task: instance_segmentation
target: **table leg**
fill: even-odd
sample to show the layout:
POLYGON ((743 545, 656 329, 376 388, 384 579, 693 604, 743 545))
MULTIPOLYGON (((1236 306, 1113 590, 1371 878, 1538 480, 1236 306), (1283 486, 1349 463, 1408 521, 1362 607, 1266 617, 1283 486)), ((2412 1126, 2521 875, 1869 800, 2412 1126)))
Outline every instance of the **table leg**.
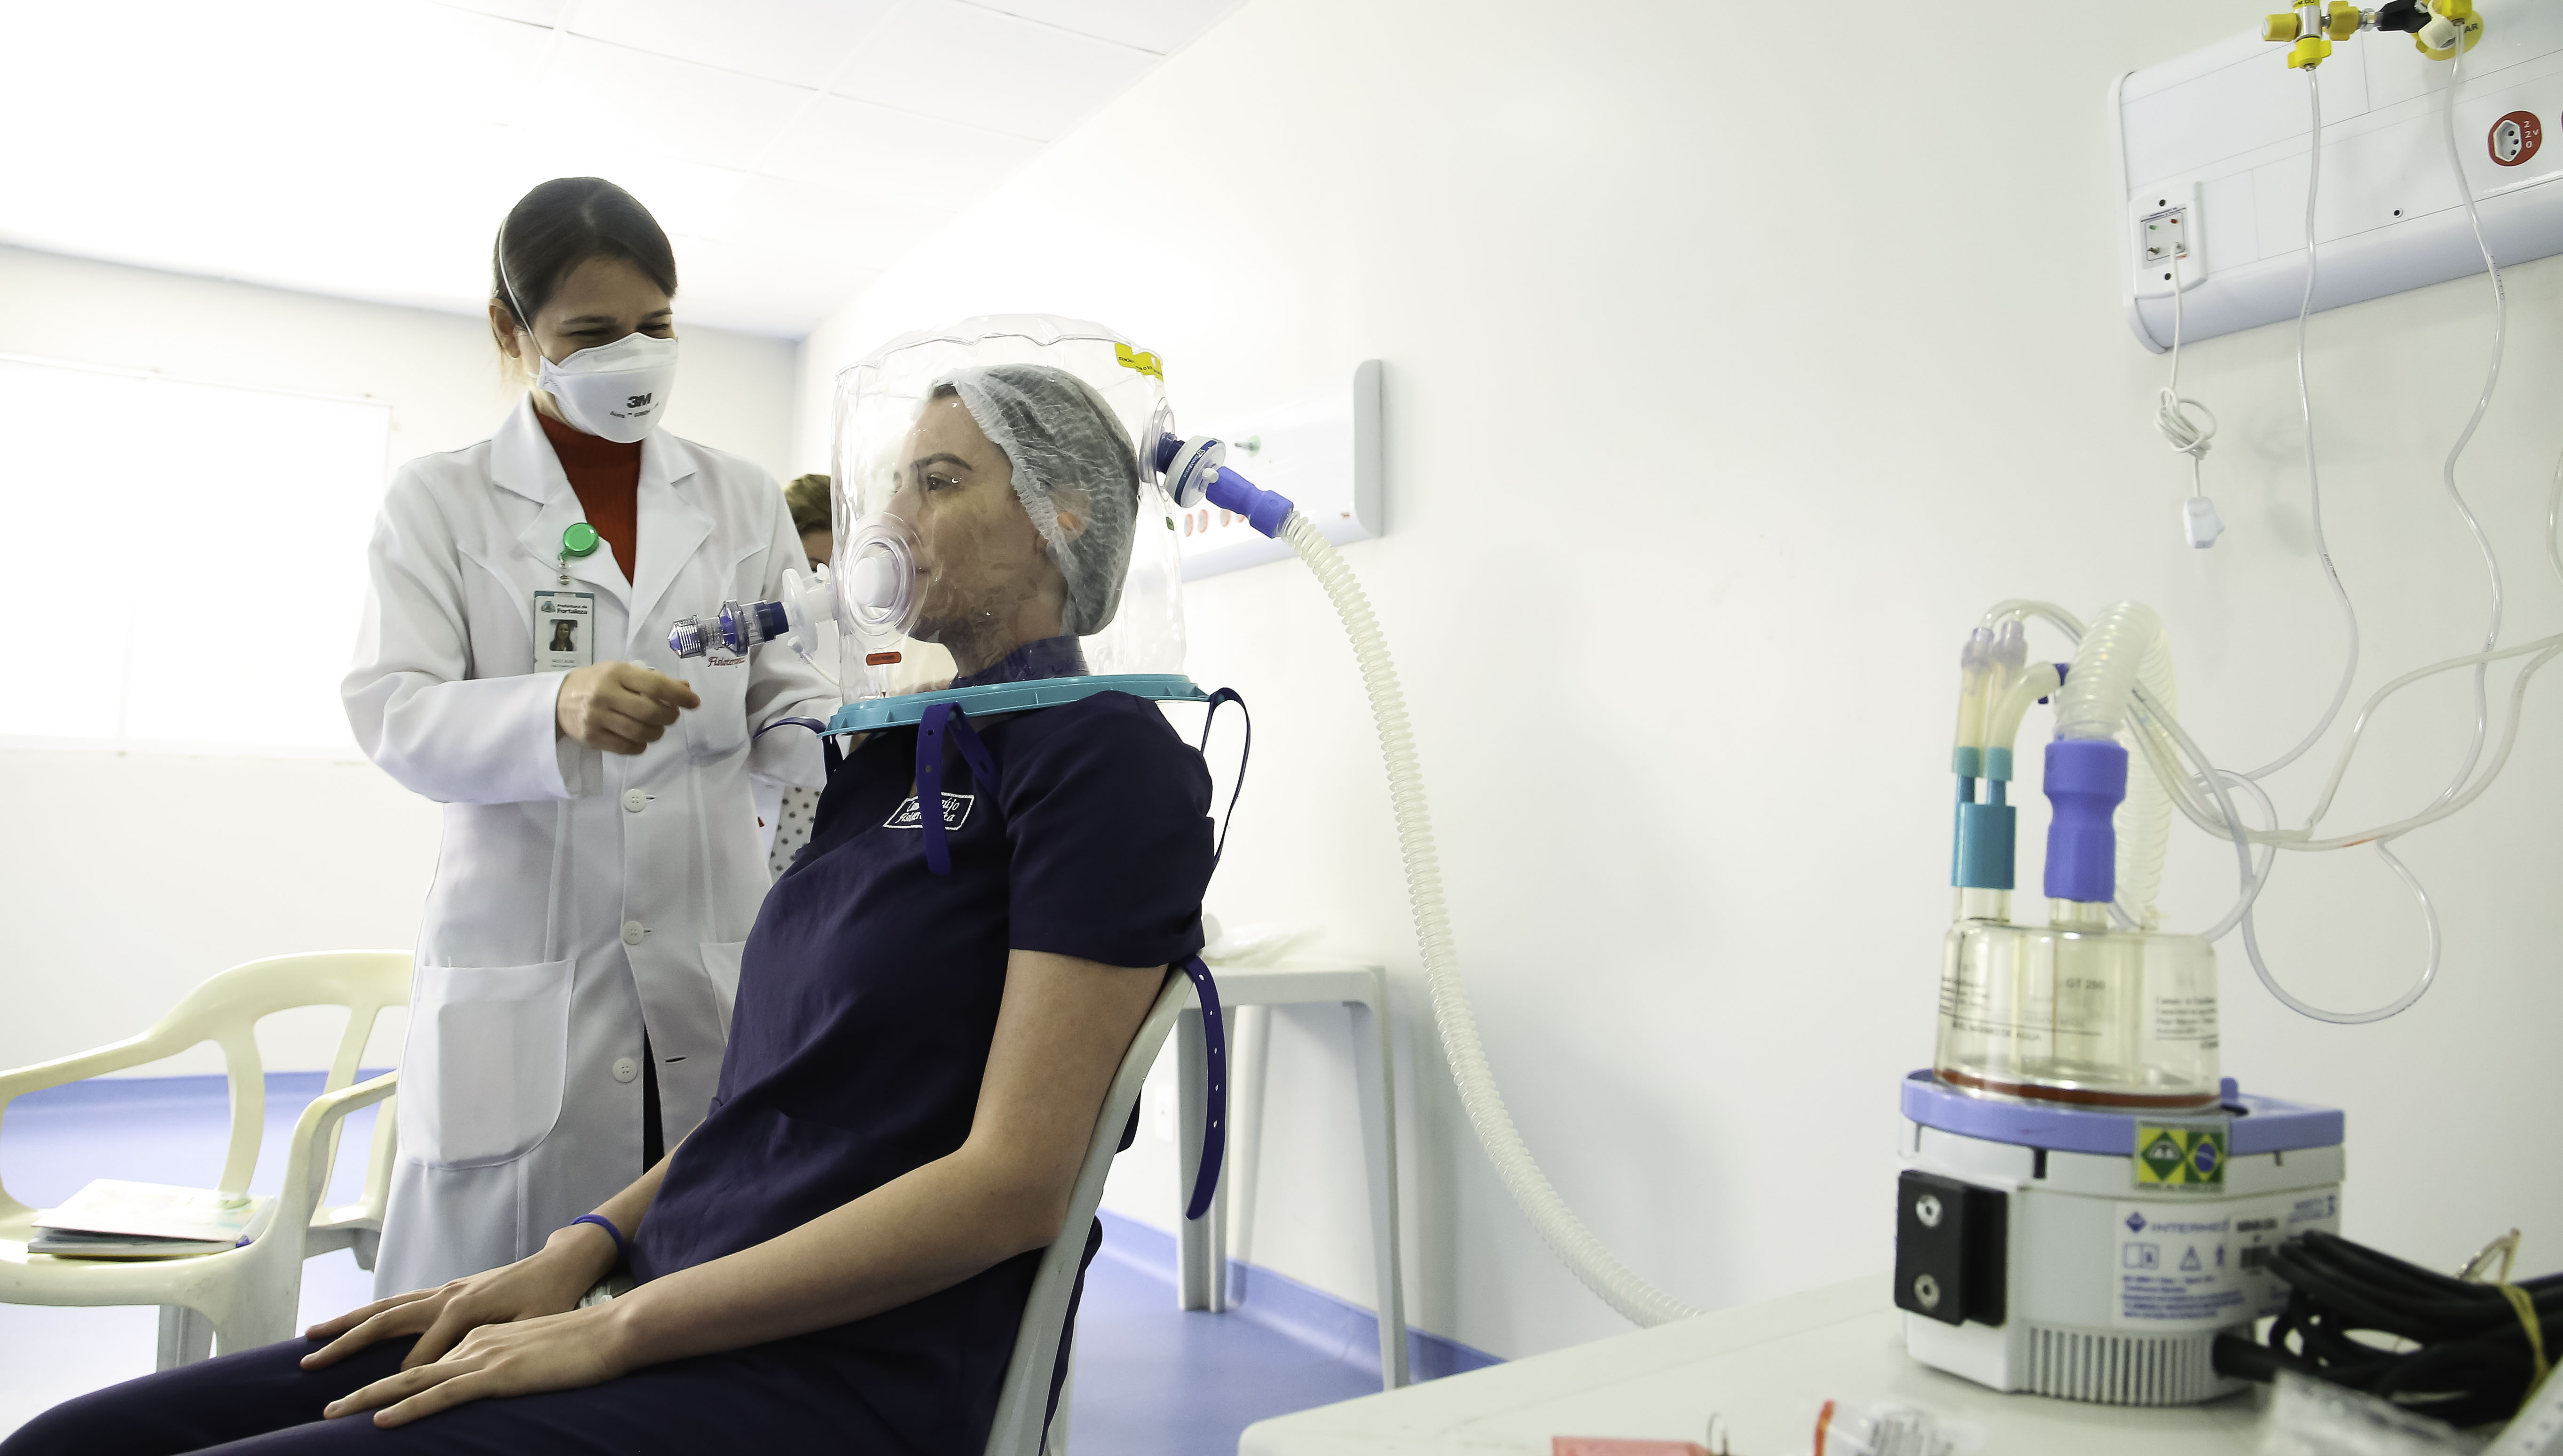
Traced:
POLYGON ((1379 977, 1373 1002, 1345 1001, 1352 1025, 1352 1057, 1358 1089, 1366 1170, 1368 1177, 1383 1389, 1392 1389, 1409 1383, 1410 1373, 1404 1315, 1399 1225, 1392 1048, 1387 1015, 1385 978, 1379 977))

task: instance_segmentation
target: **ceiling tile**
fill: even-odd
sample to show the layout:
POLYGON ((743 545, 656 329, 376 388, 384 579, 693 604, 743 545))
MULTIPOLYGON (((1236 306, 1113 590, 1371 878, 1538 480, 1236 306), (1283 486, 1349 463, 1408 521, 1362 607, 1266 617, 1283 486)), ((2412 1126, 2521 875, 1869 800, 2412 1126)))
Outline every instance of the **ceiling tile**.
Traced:
POLYGON ((780 138, 762 171, 784 179, 811 182, 890 206, 956 212, 968 206, 1039 153, 1042 144, 832 95, 824 99, 780 138))
POLYGON ((470 12, 548 29, 555 26, 568 4, 568 0, 433 0, 441 7, 470 12))
MULTIPOLYGON (((532 185, 556 175, 601 175, 631 189, 679 240, 685 316, 701 322, 797 334, 1040 153, 1042 141, 1144 73, 1151 57, 979 7, 921 0, 858 35, 885 0, 822 6, 771 0, 681 7, 661 0, 576 0, 567 37, 537 24, 557 8, 544 0, 264 0, 246 9, 187 0, 117 0, 116 5, 9 4, 5 26, 11 53, 57 59, 15 71, 0 91, 0 133, 39 139, 10 153, 0 194, 0 240, 88 257, 394 303, 472 309, 488 297, 490 249, 501 216, 532 185), (760 66, 804 77, 839 64, 771 59, 795 50, 863 56, 860 83, 892 105, 831 95, 724 67, 760 66)), ((1004 0, 1008 7, 1061 14, 1053 0, 1004 0)))
POLYGON ((1054 139, 1145 74, 1157 62, 1155 55, 951 0, 913 0, 870 36, 834 88, 836 94, 1039 140, 1054 139))
POLYGON ((975 0, 986 8, 1019 16, 1163 55, 1179 51, 1237 8, 1243 0, 975 0))
POLYGON ((541 95, 525 128, 531 132, 600 140, 612 156, 659 154, 714 166, 748 169, 810 94, 807 90, 575 36, 564 39, 538 90, 541 95))
POLYGON ((680 325, 689 320, 712 326, 797 337, 808 332, 821 318, 853 301, 881 272, 809 251, 751 243, 730 243, 681 236, 673 239, 685 284, 679 294, 680 325))
POLYGON ((757 241, 796 252, 839 259, 870 269, 887 269, 952 216, 948 211, 887 206, 811 183, 760 176, 746 181, 736 201, 734 229, 710 236, 737 241, 757 241))
POLYGON ((654 53, 811 88, 823 86, 869 31, 895 8, 895 0, 726 0, 715 6, 698 0, 582 0, 570 23, 571 32, 654 53))

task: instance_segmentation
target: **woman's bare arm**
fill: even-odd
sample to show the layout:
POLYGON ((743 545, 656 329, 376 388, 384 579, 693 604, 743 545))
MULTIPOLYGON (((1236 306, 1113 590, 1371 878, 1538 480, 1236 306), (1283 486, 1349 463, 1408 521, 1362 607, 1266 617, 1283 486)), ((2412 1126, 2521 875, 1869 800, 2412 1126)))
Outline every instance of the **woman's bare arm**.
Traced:
MULTIPOLYGON (((403 1361, 404 1370, 438 1360, 476 1328, 571 1311, 590 1288, 612 1271, 619 1259, 618 1245, 605 1231, 587 1223, 573 1223, 551 1234, 542 1249, 524 1259, 435 1288, 396 1294, 307 1328, 306 1337, 331 1342, 301 1360, 305 1368, 320 1368, 381 1340, 410 1334, 421 1337, 403 1361)), ((613 1222, 627 1240, 636 1234, 665 1177, 672 1150, 638 1180, 593 1211, 613 1222)))
MULTIPOLYGON (((330 1405, 329 1416, 373 1409, 377 1425, 395 1425, 476 1398, 584 1386, 642 1366, 690 1356, 747 1347, 856 1320, 920 1299, 1058 1237, 1108 1085, 1166 974, 1164 968, 1117 968, 1049 953, 1014 951, 971 1132, 960 1149, 762 1244, 657 1279, 606 1305, 472 1329, 444 1358, 406 1369, 330 1405)), ((646 1210, 655 1176, 599 1210, 612 1217, 627 1199, 646 1210)))

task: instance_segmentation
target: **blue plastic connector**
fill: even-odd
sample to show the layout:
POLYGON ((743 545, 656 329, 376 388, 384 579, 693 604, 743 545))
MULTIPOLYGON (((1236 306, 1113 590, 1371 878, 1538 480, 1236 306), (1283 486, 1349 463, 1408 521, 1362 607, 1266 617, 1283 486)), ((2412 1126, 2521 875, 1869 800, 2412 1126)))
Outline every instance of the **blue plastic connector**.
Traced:
POLYGON ((2107 739, 2058 739, 2046 749, 2044 787, 2053 807, 2045 873, 2045 888, 2048 898, 2104 904, 2114 899, 2115 837, 2111 815, 2125 796, 2128 763, 2126 748, 2107 739))
POLYGON ((1211 504, 1244 516, 1250 526, 1268 537, 1278 537, 1294 503, 1276 492, 1264 490, 1230 467, 1220 464, 1210 470, 1205 497, 1211 504))
POLYGON ((2015 886, 2017 808, 1998 803, 1962 803, 1958 805, 1952 882, 1955 887, 2009 890, 2015 886))

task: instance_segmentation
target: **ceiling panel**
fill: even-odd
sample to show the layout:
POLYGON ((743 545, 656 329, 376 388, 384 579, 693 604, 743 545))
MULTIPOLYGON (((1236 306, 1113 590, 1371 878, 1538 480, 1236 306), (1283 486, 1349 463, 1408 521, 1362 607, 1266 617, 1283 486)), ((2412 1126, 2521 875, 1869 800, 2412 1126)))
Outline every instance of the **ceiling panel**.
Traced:
POLYGON ((871 29, 896 8, 895 0, 724 0, 715 6, 698 0, 581 0, 570 22, 570 32, 658 54, 811 88, 823 87, 871 29))
POLYGON ((947 211, 887 206, 812 183, 760 176, 743 182, 736 209, 737 226, 724 232, 702 231, 704 236, 730 241, 757 242, 783 251, 839 258, 873 270, 886 270, 954 215, 947 211))
POLYGON ((1242 0, 979 0, 985 7, 1163 55, 1178 51, 1238 7, 1242 0))
POLYGON ((777 177, 815 183, 870 200, 953 212, 961 210, 1024 165, 1043 148, 1039 142, 977 129, 833 95, 824 99, 790 129, 772 151, 763 170, 777 177))
POLYGON ((1228 5, 1172 0, 1004 0, 1003 6, 890 0, 727 0, 719 6, 663 0, 118 0, 112 5, 0 0, 0 44, 19 64, 0 88, 0 133, 23 141, 0 151, 0 241, 106 260, 401 304, 475 310, 487 300, 490 247, 501 216, 530 187, 552 176, 601 175, 632 190, 678 244, 685 320, 798 335, 1040 153, 1044 144, 1155 64, 1133 45, 1162 42, 1228 5), (744 72, 759 69, 798 79, 842 77, 869 101, 744 72), (1118 45, 1061 31, 1052 22, 1119 26, 1118 45))
POLYGON ((740 244, 680 236, 674 239, 682 281, 676 308, 681 327, 695 316, 695 296, 718 297, 721 325, 795 337, 805 334, 826 315, 852 302, 882 271, 861 266, 841 257, 756 244, 740 244))
POLYGON ((568 0, 435 0, 442 7, 486 15, 545 28, 552 28, 568 6, 568 0))
POLYGON ((1156 64, 1155 55, 952 0, 911 0, 867 40, 834 88, 836 94, 1037 140, 1053 140, 1156 64))
POLYGON ((563 40, 539 89, 531 123, 560 135, 595 137, 614 155, 656 153, 709 165, 748 169, 809 96, 808 90, 573 36, 563 40))

